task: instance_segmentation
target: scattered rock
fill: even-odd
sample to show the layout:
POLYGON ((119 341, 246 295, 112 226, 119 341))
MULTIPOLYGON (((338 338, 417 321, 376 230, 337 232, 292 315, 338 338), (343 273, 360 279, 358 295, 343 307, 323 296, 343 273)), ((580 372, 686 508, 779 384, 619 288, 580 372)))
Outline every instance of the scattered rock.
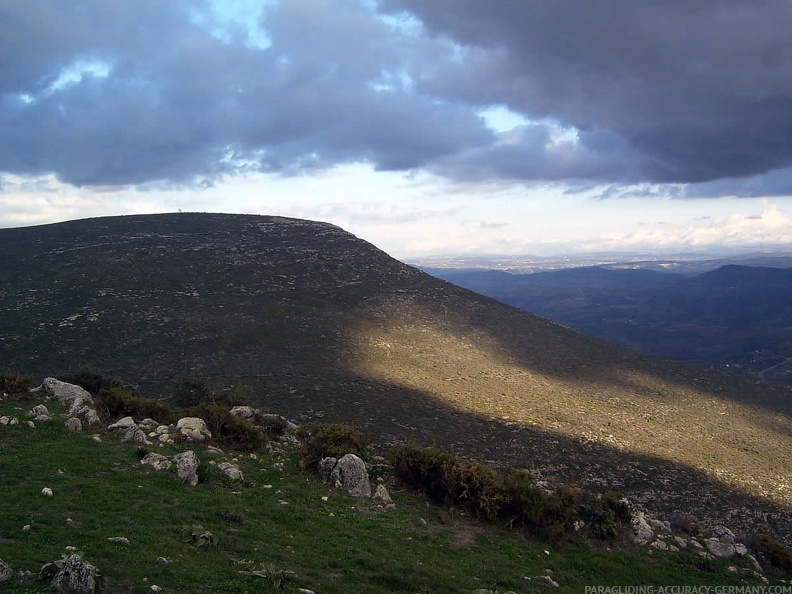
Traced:
POLYGON ((334 457, 325 457, 318 462, 317 469, 317 473, 320 478, 325 482, 329 482, 331 474, 337 463, 338 459, 334 457))
POLYGON ((64 427, 69 431, 82 431, 82 423, 79 418, 75 417, 69 417, 64 423, 64 427))
POLYGON ((655 537, 654 532, 646 520, 643 512, 638 511, 632 516, 631 523, 633 530, 635 543, 639 545, 646 545, 654 541, 655 537))
POLYGON ((162 590, 162 588, 155 584, 152 584, 150 588, 152 592, 161 592, 162 590))
POLYGON ((66 557, 51 583, 56 590, 68 592, 91 594, 95 592, 96 588, 97 569, 89 563, 84 561, 75 553, 66 557))
POLYGON ((116 536, 118 537, 108 537, 107 540, 109 542, 120 544, 128 546, 130 545, 130 542, 128 538, 120 536, 116 536))
POLYGON ((652 529, 657 532, 661 531, 664 532, 671 532, 671 526, 669 522, 651 518, 646 521, 652 529))
POLYGON ((235 480, 244 481, 244 477, 242 472, 240 468, 234 464, 229 462, 223 462, 217 465, 218 469, 222 471, 229 479, 235 480))
POLYGON ((371 497, 371 487, 367 469, 364 462, 359 457, 354 454, 347 454, 338 460, 330 475, 330 483, 337 488, 343 488, 349 491, 351 495, 359 497, 371 497))
POLYGON ((382 500, 386 504, 391 504, 393 503, 392 499, 389 494, 385 485, 379 484, 376 489, 372 497, 373 498, 382 500))
POLYGON ((29 414, 34 417, 34 422, 46 422, 51 421, 51 417, 50 413, 45 405, 39 404, 32 408, 29 414))
POLYGON ((682 537, 678 536, 674 536, 674 541, 675 539, 676 545, 680 548, 686 548, 687 546, 687 540, 682 537))
POLYGON ((109 430, 123 429, 125 430, 131 427, 138 427, 134 420, 131 416, 127 416, 108 426, 109 430))
POLYGON ((33 421, 27 421, 26 424, 29 427, 35 429, 36 427, 36 426, 33 421))
POLYGON ((715 537, 704 539, 704 544, 709 552, 715 557, 726 558, 733 556, 737 551, 732 543, 724 542, 715 537))
POLYGON ((138 425, 141 429, 148 430, 154 429, 158 427, 160 423, 150 418, 146 418, 141 421, 138 425))
POLYGON ((177 421, 176 429, 179 435, 190 441, 199 442, 203 442, 212 437, 211 433, 203 419, 196 417, 183 417, 177 421))
POLYGON ((669 547, 666 543, 661 540, 656 540, 652 542, 651 542, 650 546, 658 550, 667 550, 670 548, 669 547))
POLYGON ((197 472, 200 462, 196 454, 190 450, 176 455, 172 458, 177 466, 177 476, 187 481, 190 486, 196 486, 198 481, 197 472))
POLYGON ((170 459, 160 454, 154 452, 150 452, 143 457, 140 462, 143 465, 149 466, 158 471, 170 469, 172 463, 170 459))
POLYGON ((14 571, 12 567, 0 559, 0 583, 6 582, 12 580, 14 577, 14 571))
POLYGON ((53 492, 51 488, 47 487, 44 487, 41 492, 42 495, 50 497, 53 496, 53 492))

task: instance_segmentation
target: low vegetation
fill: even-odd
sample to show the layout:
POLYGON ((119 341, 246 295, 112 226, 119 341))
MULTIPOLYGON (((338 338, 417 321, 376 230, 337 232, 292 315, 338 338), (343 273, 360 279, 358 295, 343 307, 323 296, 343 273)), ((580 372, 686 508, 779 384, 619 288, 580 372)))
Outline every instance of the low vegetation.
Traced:
POLYGON ((422 448, 411 444, 391 449, 389 456, 395 475, 406 484, 425 493, 436 502, 462 507, 479 519, 504 521, 507 525, 523 527, 534 535, 549 539, 556 544, 566 544, 580 542, 585 534, 600 539, 615 538, 624 528, 629 520, 629 510, 621 494, 610 490, 603 495, 582 491, 568 485, 559 485, 552 489, 542 489, 528 470, 515 470, 503 474, 477 462, 467 461, 436 448, 422 448))
MULTIPOLYGON (((57 419, 31 428, 23 424, 0 427, 0 476, 0 501, 6 502, 0 520, 0 559, 14 568, 34 573, 26 583, 2 584, 10 592, 42 592, 48 584, 34 575, 49 571, 71 546, 101 571, 102 592, 150 592, 153 584, 168 592, 296 592, 300 587, 323 593, 360 592, 475 592, 480 590, 524 592, 579 592, 590 585, 733 585, 758 583, 746 567, 729 573, 724 560, 702 564, 698 555, 684 551, 674 554, 612 543, 610 552, 582 538, 582 526, 594 536, 612 538, 624 523, 626 510, 618 493, 587 494, 567 486, 543 492, 527 470, 503 473, 433 448, 397 447, 389 455, 394 475, 385 476, 396 506, 391 508, 372 500, 357 499, 329 488, 304 470, 317 455, 367 454, 368 440, 350 426, 331 424, 305 425, 300 432, 303 445, 274 458, 262 451, 264 435, 256 446, 235 426, 228 426, 218 404, 201 403, 187 410, 211 419, 219 435, 226 431, 226 444, 237 443, 249 452, 226 451, 239 459, 246 481, 230 481, 208 463, 210 453, 194 446, 203 461, 197 487, 189 488, 172 474, 149 471, 139 464, 142 451, 106 432, 98 444, 82 433, 67 432, 57 418, 58 406, 51 401, 46 403, 57 419), (440 505, 430 505, 423 495, 401 488, 406 485, 422 491, 440 505), (129 545, 107 540, 125 536, 129 545), (54 493, 50 498, 40 494, 46 486, 54 493)), ((22 418, 40 400, 22 391, 0 400, 0 414, 22 418)), ((133 410, 155 411, 147 400, 114 387, 102 387, 124 406, 106 421, 133 410)), ((765 540, 762 549, 782 567, 789 554, 777 541, 765 540)), ((184 445, 155 449, 169 456, 184 449, 184 445)), ((184 412, 166 407, 170 416, 184 412)))

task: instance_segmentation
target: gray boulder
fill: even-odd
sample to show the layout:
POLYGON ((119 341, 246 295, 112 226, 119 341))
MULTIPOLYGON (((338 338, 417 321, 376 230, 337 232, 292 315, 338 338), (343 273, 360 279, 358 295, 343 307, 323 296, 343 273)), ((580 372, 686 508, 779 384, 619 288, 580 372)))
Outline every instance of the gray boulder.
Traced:
POLYGON ((89 563, 82 560, 78 555, 72 554, 64 560, 59 570, 54 577, 51 583, 56 590, 64 592, 81 593, 93 594, 96 590, 97 569, 89 563))
POLYGON ((75 417, 69 417, 64 423, 64 427, 69 431, 82 431, 82 424, 79 418, 75 417))
POLYGON ((708 538, 703 541, 706 548, 713 556, 721 558, 727 558, 735 555, 736 551, 735 547, 733 544, 722 542, 717 538, 713 537, 714 538, 708 538))
POLYGON ((321 480, 329 484, 331 474, 337 463, 338 459, 334 457, 326 457, 321 459, 317 466, 317 473, 321 480))
POLYGON ((633 532, 633 537, 636 544, 641 545, 646 545, 655 540, 655 536, 654 532, 646 520, 643 512, 638 511, 632 516, 631 521, 633 532))
POLYGON ((30 411, 30 415, 34 417, 34 422, 47 422, 51 420, 51 416, 46 406, 42 404, 38 404, 30 411))
POLYGON ((200 462, 200 461, 196 454, 190 450, 176 455, 172 458, 177 466, 177 476, 187 481, 190 486, 196 486, 198 481, 197 472, 200 462))
POLYGON ((15 573, 12 567, 0 559, 0 583, 11 581, 14 577, 15 573))
POLYGON ((354 454, 347 454, 338 460, 330 475, 330 483, 337 488, 343 488, 349 491, 350 494, 357 497, 371 497, 371 487, 367 469, 365 463, 359 457, 354 454))
POLYGON ((373 499, 377 499, 381 500, 384 504, 388 505, 393 503, 392 499, 387 489, 384 484, 379 484, 376 488, 375 492, 372 496, 373 499))
POLYGON ((143 465, 149 466, 157 471, 169 469, 172 463, 170 459, 163 455, 154 452, 150 452, 143 457, 140 462, 143 465))
POLYGON ((178 420, 176 427, 177 433, 189 441, 202 442, 211 439, 212 435, 203 419, 196 417, 185 417, 178 420))
POLYGON ((240 468, 236 465, 230 462, 222 462, 217 465, 217 468, 223 472, 229 479, 235 480, 244 481, 244 477, 242 472, 240 468))
POLYGON ((94 407, 94 403, 90 393, 79 386, 61 381, 51 377, 47 377, 42 384, 37 390, 42 391, 50 397, 54 397, 61 405, 68 406, 68 415, 73 415, 77 411, 84 406, 94 407))

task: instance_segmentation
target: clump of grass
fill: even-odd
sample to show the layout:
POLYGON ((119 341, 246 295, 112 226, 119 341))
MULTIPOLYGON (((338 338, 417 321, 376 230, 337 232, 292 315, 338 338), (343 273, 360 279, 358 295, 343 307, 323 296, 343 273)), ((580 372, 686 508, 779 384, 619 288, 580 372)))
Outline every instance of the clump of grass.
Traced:
POLYGON ((14 396, 27 393, 32 386, 33 381, 32 377, 12 372, 5 372, 0 372, 0 394, 5 393, 14 396))
POLYGON ((332 424, 315 423, 301 426, 297 434, 302 443, 299 455, 301 468, 315 468, 321 459, 325 457, 332 457, 339 458, 346 454, 350 453, 360 456, 364 453, 369 444, 365 436, 351 426, 342 424, 332 424))

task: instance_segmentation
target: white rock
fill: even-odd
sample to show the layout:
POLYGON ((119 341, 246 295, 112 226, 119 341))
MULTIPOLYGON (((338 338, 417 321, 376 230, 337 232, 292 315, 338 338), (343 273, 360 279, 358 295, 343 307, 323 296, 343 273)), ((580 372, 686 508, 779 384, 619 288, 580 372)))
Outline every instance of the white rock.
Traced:
POLYGON ((179 419, 176 426, 177 432, 187 439, 196 442, 202 442, 208 439, 211 439, 212 435, 203 419, 196 417, 186 417, 179 419))
POLYGON ((177 466, 177 476, 187 481, 192 486, 196 486, 198 481, 197 474, 197 468, 199 467, 200 461, 196 454, 190 450, 176 455, 172 458, 177 466))
POLYGON ((108 537, 107 540, 109 542, 126 545, 129 546, 130 542, 128 538, 122 536, 118 536, 116 537, 108 537))
POLYGON ((48 487, 44 487, 41 491, 41 493, 42 495, 50 497, 53 496, 53 492, 52 489, 48 487))
POLYGON ((372 498, 382 500, 385 504, 389 504, 393 503, 392 499, 389 494, 387 489, 384 484, 379 484, 376 488, 372 498))
POLYGON ((85 406, 93 407, 94 403, 90 393, 79 386, 60 381, 50 377, 45 379, 41 386, 37 389, 44 391, 47 395, 55 398, 60 404, 69 406, 67 414, 70 416, 75 414, 77 410, 85 406))
POLYGON ((229 462, 224 462, 217 465, 218 469, 219 469, 229 478, 233 480, 237 480, 244 481, 244 477, 242 472, 239 467, 229 462))
POLYGON ((127 416, 108 426, 108 429, 112 430, 119 429, 123 429, 125 430, 131 427, 138 427, 134 420, 131 416, 127 416))
POLYGON ((371 497, 371 487, 367 469, 365 463, 359 457, 354 454, 347 454, 338 460, 331 473, 330 478, 330 482, 333 486, 347 489, 350 494, 359 497, 371 497))
POLYGON ((655 537, 654 532, 646 520, 643 512, 638 511, 633 516, 631 520, 634 536, 634 541, 639 545, 646 545, 654 541, 655 537))
POLYGON ((160 454, 154 452, 150 452, 143 457, 140 462, 142 465, 146 465, 151 467, 158 471, 163 470, 168 470, 172 464, 170 459, 160 454))
POLYGON ((72 431, 82 431, 82 424, 79 418, 75 417, 70 417, 64 422, 64 426, 67 430, 72 431))

